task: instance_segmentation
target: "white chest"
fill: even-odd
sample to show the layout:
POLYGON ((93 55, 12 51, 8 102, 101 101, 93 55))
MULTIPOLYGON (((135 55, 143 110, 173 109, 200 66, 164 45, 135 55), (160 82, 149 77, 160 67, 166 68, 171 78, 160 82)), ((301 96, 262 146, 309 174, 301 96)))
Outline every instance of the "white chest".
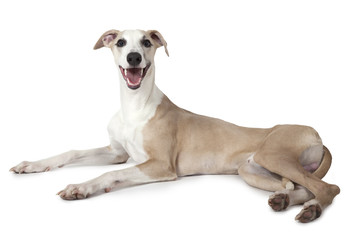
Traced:
MULTIPOLYGON (((114 149, 121 153, 125 150, 132 159, 137 162, 140 163, 147 161, 149 157, 144 148, 143 138, 143 131, 150 119, 154 117, 157 108, 161 102, 163 97, 163 93, 155 86, 152 93, 148 99, 145 105, 140 109, 136 107, 130 108, 124 107, 117 113, 114 116, 111 120, 108 126, 108 130, 111 144, 114 149)), ((134 105, 134 106, 138 106, 135 100, 131 99, 134 105)), ((123 102, 130 104, 128 100, 123 102)))
POLYGON ((143 134, 142 136, 143 129, 146 124, 145 120, 141 122, 139 121, 133 122, 131 123, 122 121, 121 117, 120 117, 118 112, 112 119, 108 125, 108 129, 110 140, 112 147, 120 152, 124 149, 132 159, 139 163, 147 161, 148 157, 146 152, 143 146, 143 134))

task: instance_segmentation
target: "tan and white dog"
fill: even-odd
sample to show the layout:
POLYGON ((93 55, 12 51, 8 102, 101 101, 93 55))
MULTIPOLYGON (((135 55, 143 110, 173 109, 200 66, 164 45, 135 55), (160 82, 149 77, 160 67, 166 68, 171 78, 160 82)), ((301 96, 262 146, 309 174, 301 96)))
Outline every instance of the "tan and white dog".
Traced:
POLYGON ((301 222, 309 222, 319 217, 323 209, 329 205, 340 191, 338 186, 328 184, 320 179, 326 175, 331 163, 331 154, 323 144, 317 132, 311 127, 295 125, 278 125, 269 129, 244 128, 218 119, 198 115, 177 107, 163 94, 155 84, 155 72, 154 57, 156 49, 163 46, 168 55, 167 44, 162 35, 157 31, 125 30, 127 31, 110 30, 103 34, 93 48, 98 49, 106 46, 111 49, 120 75, 121 107, 109 123, 108 130, 110 137, 110 146, 83 151, 73 150, 54 157, 34 162, 23 162, 9 170, 18 173, 30 173, 47 171, 70 164, 82 162, 105 163, 125 163, 130 157, 140 164, 126 169, 106 173, 96 178, 80 184, 71 184, 57 194, 62 198, 68 200, 83 199, 99 191, 108 192, 115 188, 153 182, 176 180, 177 177, 198 174, 239 174, 249 185, 262 189, 275 192, 269 199, 269 205, 276 211, 285 210, 288 206, 305 203, 303 209, 295 218, 301 222))

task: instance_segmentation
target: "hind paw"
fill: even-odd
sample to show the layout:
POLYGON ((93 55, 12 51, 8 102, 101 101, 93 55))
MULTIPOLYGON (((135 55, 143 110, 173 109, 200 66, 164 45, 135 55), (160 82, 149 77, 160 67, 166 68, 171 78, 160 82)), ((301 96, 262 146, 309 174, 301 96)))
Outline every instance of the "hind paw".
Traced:
POLYGON ((307 223, 312 221, 321 216, 322 210, 319 204, 311 204, 313 205, 305 206, 304 207, 301 212, 294 218, 302 223, 307 223))
POLYGON ((275 194, 269 197, 268 203, 271 208, 275 211, 281 211, 286 209, 289 205, 290 199, 289 200, 289 195, 284 193, 275 193, 275 194))

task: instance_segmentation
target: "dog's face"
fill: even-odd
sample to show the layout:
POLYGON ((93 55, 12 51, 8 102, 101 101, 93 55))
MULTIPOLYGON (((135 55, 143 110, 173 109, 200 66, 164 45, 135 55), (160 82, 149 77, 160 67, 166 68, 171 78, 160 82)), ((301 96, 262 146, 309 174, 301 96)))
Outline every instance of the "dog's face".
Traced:
POLYGON ((155 30, 144 31, 140 30, 127 30, 125 31, 111 30, 104 33, 100 38, 94 47, 95 50, 104 46, 111 48, 113 53, 116 65, 119 67, 121 74, 129 89, 135 90, 140 88, 142 82, 146 77, 148 72, 150 72, 153 66, 155 52, 158 47, 164 46, 165 50, 168 56, 167 43, 159 32, 155 30))

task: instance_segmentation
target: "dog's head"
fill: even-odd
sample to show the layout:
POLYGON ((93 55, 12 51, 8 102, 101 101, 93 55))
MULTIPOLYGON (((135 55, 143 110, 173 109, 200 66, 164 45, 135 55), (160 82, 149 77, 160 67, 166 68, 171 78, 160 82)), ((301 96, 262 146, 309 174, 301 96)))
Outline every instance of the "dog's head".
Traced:
POLYGON ((166 54, 169 56, 167 48, 167 43, 159 32, 155 30, 144 31, 140 30, 128 30, 124 31, 110 30, 103 34, 97 42, 94 47, 95 50, 105 46, 111 49, 113 53, 116 65, 119 67, 121 74, 126 83, 128 88, 135 90, 139 88, 142 82, 146 77, 148 72, 152 71, 155 52, 158 47, 164 46, 166 54))

